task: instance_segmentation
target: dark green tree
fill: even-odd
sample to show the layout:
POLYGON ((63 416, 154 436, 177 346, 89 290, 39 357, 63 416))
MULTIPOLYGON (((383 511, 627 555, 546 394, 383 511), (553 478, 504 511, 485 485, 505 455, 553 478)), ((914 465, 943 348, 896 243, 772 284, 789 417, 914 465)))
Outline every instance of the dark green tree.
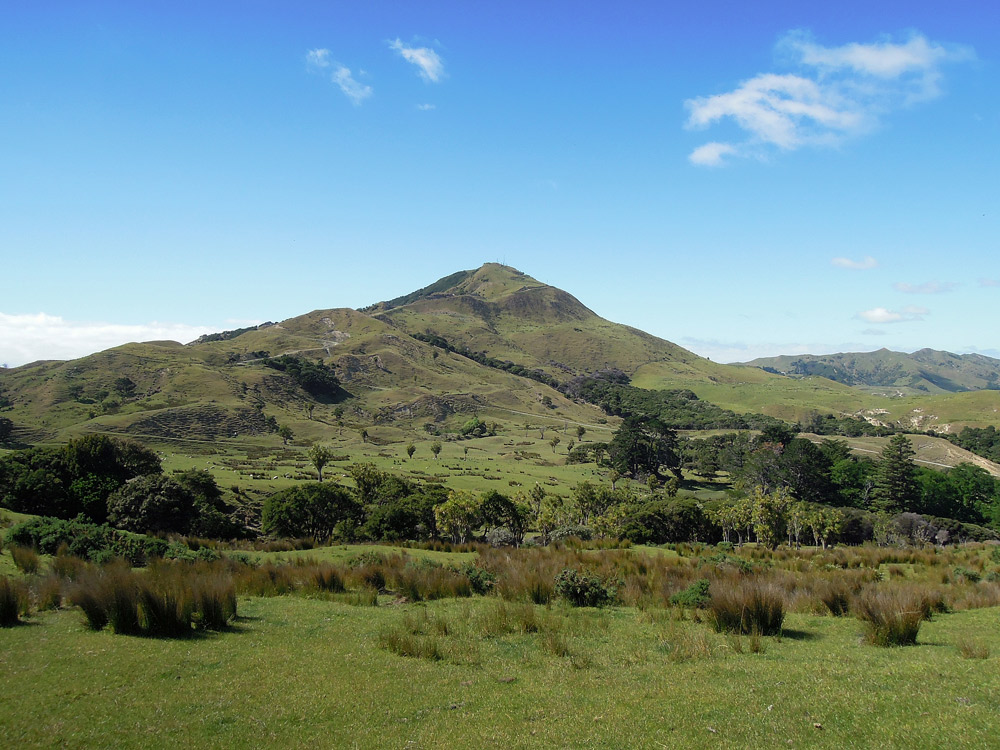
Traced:
POLYGON ((135 532, 171 532, 186 533, 197 515, 195 498, 192 492, 172 478, 162 475, 149 475, 135 479, 117 490, 108 499, 108 520, 113 526, 135 532))
POLYGON ((363 515, 362 507, 349 490, 338 485, 317 483, 303 484, 277 492, 265 500, 262 513, 262 528, 265 534, 281 537, 311 537, 321 541, 328 540, 340 523, 355 525, 361 522, 363 515))
POLYGON ((662 479, 661 471, 667 469, 680 479, 681 463, 676 432, 657 419, 642 419, 628 416, 616 432, 608 448, 611 466, 623 474, 627 474, 636 477, 647 474, 652 474, 662 479))
POLYGON ((917 467, 913 460, 915 453, 908 438, 902 434, 897 434, 890 439, 881 454, 880 460, 875 470, 874 483, 871 494, 871 506, 872 510, 894 513, 906 510, 912 507, 919 501, 920 492, 917 480, 917 467))

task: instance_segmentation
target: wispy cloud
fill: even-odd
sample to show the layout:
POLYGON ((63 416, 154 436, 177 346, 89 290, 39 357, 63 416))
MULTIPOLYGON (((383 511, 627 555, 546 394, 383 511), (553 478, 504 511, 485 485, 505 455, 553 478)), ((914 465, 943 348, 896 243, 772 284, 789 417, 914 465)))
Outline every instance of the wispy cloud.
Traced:
POLYGON ((329 73, 331 81, 338 86, 343 93, 355 106, 359 106, 363 101, 373 95, 373 88, 356 80, 348 67, 332 60, 329 49, 315 49, 307 51, 306 58, 307 67, 311 72, 329 73))
POLYGON ((443 61, 436 51, 428 47, 415 47, 406 45, 398 38, 388 43, 389 47, 397 52, 408 62, 416 66, 421 77, 427 82, 438 83, 445 76, 444 65, 443 61))
POLYGON ((778 55, 797 69, 791 73, 762 73, 745 81, 730 92, 690 99, 684 103, 689 113, 687 128, 702 129, 730 118, 747 134, 743 143, 708 143, 694 150, 689 157, 693 164, 715 166, 724 163, 724 157, 764 156, 773 151, 790 151, 806 146, 831 146, 875 128, 887 112, 940 95, 943 64, 974 58, 972 49, 935 43, 916 33, 901 43, 887 39, 869 44, 851 43, 836 48, 819 45, 803 32, 795 31, 786 35, 777 45, 778 55))
POLYGON ((952 291, 958 285, 954 282, 929 281, 921 284, 912 284, 901 282, 893 284, 893 288, 897 291, 909 294, 938 294, 952 291))
POLYGON ((437 105, 427 103, 417 105, 417 109, 421 111, 430 111, 435 109, 437 105))
POLYGON ((876 259, 871 256, 866 256, 865 258, 858 260, 842 257, 836 257, 831 260, 832 265, 842 268, 854 270, 865 270, 872 269, 878 266, 876 259))
POLYGON ((858 313, 856 317, 874 324, 885 324, 902 322, 919 321, 930 312, 927 308, 915 306, 908 306, 899 311, 890 310, 884 307, 878 307, 858 313))
POLYGON ((695 149, 689 156, 689 160, 694 164, 702 166, 720 166, 724 164, 725 157, 736 153, 736 148, 730 144, 717 142, 709 142, 695 149))
POLYGON ((1000 287, 1000 279, 995 279, 981 278, 979 281, 979 285, 982 287, 1000 287))
POLYGON ((136 325, 96 322, 72 321, 45 313, 12 315, 0 312, 0 364, 15 366, 42 359, 72 359, 126 343, 138 341, 165 340, 188 342, 204 334, 222 330, 222 326, 209 326, 154 322, 136 325))

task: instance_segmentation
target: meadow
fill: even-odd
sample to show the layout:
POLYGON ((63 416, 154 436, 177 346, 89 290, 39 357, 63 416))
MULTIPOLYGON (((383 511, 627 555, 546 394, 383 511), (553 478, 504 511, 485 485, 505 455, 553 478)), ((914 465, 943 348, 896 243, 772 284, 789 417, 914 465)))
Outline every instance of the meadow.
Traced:
MULTIPOLYGON (((985 747, 994 742, 1000 700, 997 559, 993 547, 973 545, 946 549, 739 549, 694 545, 649 548, 573 543, 520 550, 434 544, 421 548, 342 545, 309 550, 226 551, 214 562, 165 562, 131 574, 149 581, 224 575, 237 593, 237 613, 223 627, 197 627, 182 637, 122 636, 109 625, 95 631, 69 599, 39 610, 39 592, 53 570, 72 571, 68 560, 42 555, 36 575, 13 574, 12 549, 3 550, 0 567, 34 602, 18 626, 1 629, 0 676, 6 688, 0 716, 8 742, 36 746, 249 746, 426 747, 492 744, 515 747, 915 746, 985 747), (916 646, 871 646, 870 628, 860 617, 864 598, 873 594, 907 595, 916 614, 916 646), (777 598, 783 616, 776 635, 716 629, 719 602, 748 586, 777 598), (571 569, 612 595, 599 606, 574 606, 576 588, 559 585, 560 572, 571 569), (678 598, 705 579, 707 599, 678 598), (848 611, 833 615, 841 600, 848 611)), ((78 570, 63 590, 68 596, 84 577, 78 570)))

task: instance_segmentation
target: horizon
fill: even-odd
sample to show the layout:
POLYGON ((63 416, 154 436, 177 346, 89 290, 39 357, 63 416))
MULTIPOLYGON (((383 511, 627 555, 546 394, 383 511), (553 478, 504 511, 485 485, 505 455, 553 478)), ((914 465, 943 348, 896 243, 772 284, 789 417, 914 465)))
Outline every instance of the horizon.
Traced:
POLYGON ((258 5, 134 4, 100 1, 11 8, 0 31, 0 64, 17 73, 2 84, 0 132, 10 147, 0 189, 7 214, 0 227, 6 267, 0 297, 0 365, 75 358, 134 340, 192 341, 200 335, 335 307, 355 308, 401 296, 491 257, 572 294, 603 318, 641 329, 718 362, 742 362, 766 356, 930 349, 1000 358, 989 311, 998 309, 1000 270, 996 265, 1000 163, 996 9, 959 1, 946 9, 898 2, 805 8, 787 1, 735 8, 720 0, 689 9, 648 2, 584 9, 566 2, 476 6, 453 2, 342 6, 297 2, 277 10, 258 5))

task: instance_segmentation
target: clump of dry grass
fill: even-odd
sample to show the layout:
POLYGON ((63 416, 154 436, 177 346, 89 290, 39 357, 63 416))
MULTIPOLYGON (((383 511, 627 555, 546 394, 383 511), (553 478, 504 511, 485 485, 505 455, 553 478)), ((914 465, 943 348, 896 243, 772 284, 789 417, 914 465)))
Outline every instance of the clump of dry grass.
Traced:
POLYGON ((784 601, 779 589, 773 585, 753 579, 740 581, 713 581, 710 591, 711 596, 708 608, 708 621, 717 632, 727 632, 744 634, 773 635, 780 634, 784 616, 784 601))
POLYGON ((871 587, 854 598, 853 609, 857 617, 864 622, 866 627, 864 637, 866 643, 883 647, 909 645, 915 645, 921 623, 930 615, 927 600, 917 589, 887 589, 879 587, 871 587))

